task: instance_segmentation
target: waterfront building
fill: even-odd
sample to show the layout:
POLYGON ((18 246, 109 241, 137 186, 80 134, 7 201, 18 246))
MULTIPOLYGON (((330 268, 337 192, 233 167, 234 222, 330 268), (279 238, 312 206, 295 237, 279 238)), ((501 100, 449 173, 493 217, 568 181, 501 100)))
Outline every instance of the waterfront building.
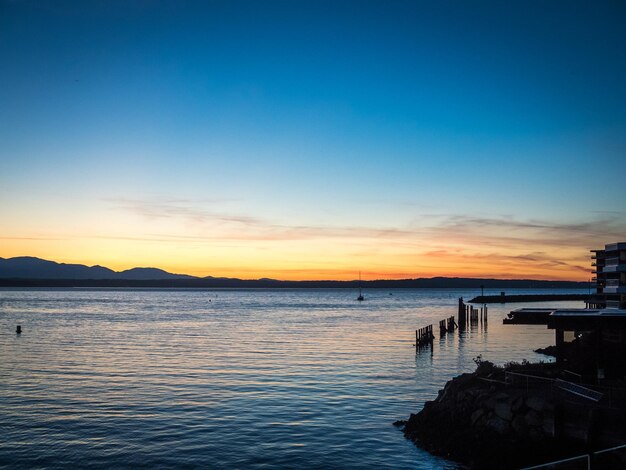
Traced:
POLYGON ((556 309, 546 317, 548 328, 555 330, 556 342, 556 356, 558 362, 569 362, 568 366, 587 373, 594 371, 599 379, 609 378, 622 379, 626 377, 626 316, 626 242, 618 242, 605 245, 604 249, 592 250, 593 269, 596 293, 587 300, 587 309, 556 309))
POLYGON ((596 295, 591 298, 588 303, 590 307, 600 307, 626 309, 626 242, 618 242, 605 245, 604 249, 596 250, 592 250, 592 264, 594 277, 592 279, 596 285, 596 295))
POLYGON ((557 362, 568 362, 568 367, 586 375, 597 374, 598 379, 610 378, 619 379, 626 377, 626 310, 625 309, 559 309, 552 312, 548 317, 547 328, 555 330, 557 362))

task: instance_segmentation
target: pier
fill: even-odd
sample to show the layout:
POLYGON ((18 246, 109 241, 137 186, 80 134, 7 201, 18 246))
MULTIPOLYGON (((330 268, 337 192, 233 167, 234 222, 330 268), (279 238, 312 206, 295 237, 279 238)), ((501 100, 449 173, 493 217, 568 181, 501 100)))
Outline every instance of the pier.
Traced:
MULTIPOLYGON (((467 304, 463 300, 463 298, 459 298, 458 309, 458 321, 453 315, 439 321, 439 337, 442 338, 448 334, 453 333, 456 329, 465 330, 468 325, 472 326, 480 324, 486 325, 488 317, 488 309, 486 305, 482 306, 480 309, 467 304)), ((415 330, 415 347, 418 352, 423 348, 432 344, 434 339, 433 328, 433 324, 415 330)))
POLYGON ((503 324, 526 324, 547 325, 549 315, 558 308, 519 308, 511 311, 503 320, 503 324))
POLYGON ((539 294, 517 295, 507 295, 504 291, 499 295, 483 295, 472 298, 469 303, 487 304, 488 303, 505 303, 528 302, 557 301, 563 301, 576 300, 587 301, 591 297, 587 294, 580 294, 576 293, 568 294, 539 294))

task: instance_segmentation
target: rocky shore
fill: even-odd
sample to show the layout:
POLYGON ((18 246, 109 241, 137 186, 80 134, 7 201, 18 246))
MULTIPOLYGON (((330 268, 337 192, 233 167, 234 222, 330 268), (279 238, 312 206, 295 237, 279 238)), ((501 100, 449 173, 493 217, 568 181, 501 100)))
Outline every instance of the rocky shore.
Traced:
POLYGON ((583 413, 570 423, 570 434, 562 432, 554 425, 557 421, 562 424, 563 405, 558 398, 541 387, 504 386, 505 371, 523 370, 532 373, 540 373, 546 377, 558 373, 553 364, 514 364, 504 368, 495 366, 491 363, 478 360, 476 372, 461 375, 448 382, 434 401, 427 402, 422 410, 405 421, 395 423, 403 428, 405 436, 433 454, 457 461, 473 468, 495 469, 518 468, 585 453, 593 443, 589 439, 589 431, 594 425, 594 413, 583 413))

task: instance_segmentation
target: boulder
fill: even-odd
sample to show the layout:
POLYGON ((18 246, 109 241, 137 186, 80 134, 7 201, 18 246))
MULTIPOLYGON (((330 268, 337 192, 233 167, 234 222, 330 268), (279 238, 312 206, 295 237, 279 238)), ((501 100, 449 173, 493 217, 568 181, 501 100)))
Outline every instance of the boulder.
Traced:
POLYGON ((511 406, 511 410, 515 413, 519 411, 521 409, 524 404, 524 399, 522 396, 518 396, 513 399, 511 406))
POLYGON ((492 430, 501 435, 505 434, 509 431, 510 427, 508 422, 496 416, 492 417, 487 423, 487 427, 491 428, 492 430))
POLYGON ((526 413, 525 417, 525 421, 527 425, 532 426, 539 427, 537 426, 542 426, 543 422, 543 421, 540 416, 537 412, 531 409, 526 413))
POLYGON ((484 409, 480 408, 474 411, 471 415, 470 420, 472 426, 476 426, 476 425, 480 418, 484 417, 484 409))
POLYGON ((504 401, 509 399, 510 397, 511 396, 507 393, 503 392, 498 392, 494 397, 496 401, 504 401))
POLYGON ((524 417, 520 415, 516 415, 518 416, 515 416, 511 423, 511 426, 515 432, 519 437, 524 436, 527 434, 527 426, 524 417))
POLYGON ((540 428, 536 427, 529 427, 528 430, 528 436, 531 440, 535 441, 539 441, 543 440, 545 436, 544 435, 540 428))
POLYGON ((506 421, 511 421, 513 417, 513 413, 511 411, 510 406, 508 403, 504 402, 501 402, 497 403, 494 410, 496 415, 497 416, 502 419, 506 421))
POLYGON ((542 425, 542 429, 544 433, 545 434, 549 436, 554 437, 555 435, 555 426, 554 419, 552 418, 544 418, 542 425))
POLYGON ((545 400, 543 397, 536 395, 532 395, 526 399, 526 406, 531 409, 536 411, 539 412, 543 411, 545 404, 545 400))

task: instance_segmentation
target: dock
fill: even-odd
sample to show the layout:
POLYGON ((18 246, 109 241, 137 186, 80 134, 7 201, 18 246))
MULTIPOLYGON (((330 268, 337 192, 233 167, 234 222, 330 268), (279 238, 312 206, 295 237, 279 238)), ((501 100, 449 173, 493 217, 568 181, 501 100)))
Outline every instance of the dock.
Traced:
POLYGON ((556 308, 521 308, 513 310, 503 320, 503 324, 526 324, 547 325, 549 315, 558 308, 556 308))
POLYGON ((535 302, 552 301, 562 301, 577 300, 584 301, 588 300, 590 296, 587 294, 580 294, 576 293, 568 294, 539 294, 517 295, 507 295, 504 291, 499 295, 483 295, 475 297, 468 302, 477 304, 497 303, 535 302))

